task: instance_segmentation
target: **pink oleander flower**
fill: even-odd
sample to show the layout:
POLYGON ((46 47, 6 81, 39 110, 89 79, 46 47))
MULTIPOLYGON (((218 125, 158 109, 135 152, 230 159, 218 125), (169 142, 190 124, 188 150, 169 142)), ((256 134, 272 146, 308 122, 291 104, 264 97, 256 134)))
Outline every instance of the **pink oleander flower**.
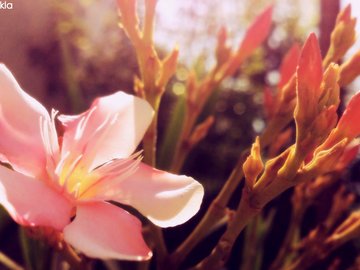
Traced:
POLYGON ((0 165, 0 202, 16 222, 22 226, 49 227, 62 234, 65 241, 89 257, 108 259, 142 260, 150 258, 151 252, 143 240, 140 221, 125 210, 108 202, 112 201, 132 206, 156 225, 163 227, 174 226, 185 222, 198 212, 203 196, 203 187, 191 177, 175 175, 149 167, 141 162, 140 152, 133 153, 141 140, 153 117, 153 110, 147 102, 139 98, 120 92, 104 97, 96 99, 86 112, 76 116, 60 115, 58 119, 64 128, 63 136, 59 139, 55 126, 56 112, 52 110, 51 117, 41 104, 22 90, 11 73, 5 66, 0 65, 0 160, 11 165, 13 170, 0 165))

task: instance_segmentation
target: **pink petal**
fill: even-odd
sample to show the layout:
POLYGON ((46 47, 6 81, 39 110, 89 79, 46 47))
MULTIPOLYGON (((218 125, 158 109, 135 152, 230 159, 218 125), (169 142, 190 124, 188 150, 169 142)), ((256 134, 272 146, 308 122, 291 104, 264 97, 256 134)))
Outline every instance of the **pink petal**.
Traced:
POLYGON ((184 223, 197 213, 201 204, 204 192, 202 185, 190 177, 176 175, 155 169, 147 165, 140 163, 136 171, 129 176, 125 176, 121 175, 107 179, 98 185, 93 186, 89 191, 83 194, 82 199, 103 199, 116 201, 133 206, 156 225, 163 227, 175 226, 184 223))
POLYGON ((297 123, 301 123, 305 121, 312 121, 311 119, 315 116, 318 104, 318 100, 321 94, 321 90, 320 85, 322 81, 323 74, 321 53, 316 35, 312 33, 307 39, 302 49, 297 70, 297 103, 296 108, 294 113, 295 117, 297 123))
POLYGON ((152 120, 153 115, 153 111, 149 104, 144 100, 134 96, 121 92, 104 97, 96 99, 91 106, 89 110, 78 116, 67 116, 63 115, 59 117, 65 128, 63 143, 62 154, 66 155, 67 152, 71 152, 74 157, 83 154, 82 161, 89 170, 91 170, 115 158, 121 158, 130 156, 134 151, 143 137, 152 120))
POLYGON ((14 220, 21 225, 26 226, 48 226, 61 231, 70 221, 70 214, 72 209, 72 205, 67 199, 43 182, 29 177, 4 167, 0 165, 0 204, 3 205, 14 220))
POLYGON ((360 92, 358 92, 351 98, 344 112, 339 121, 337 126, 338 130, 339 130, 345 133, 347 137, 354 138, 360 135, 360 126, 358 122, 360 118, 360 92))
POLYGON ((354 145, 348 145, 345 149, 341 157, 338 161, 336 165, 336 167, 342 170, 349 166, 350 163, 354 161, 357 156, 358 152, 359 154, 360 145, 356 144, 354 145))
POLYGON ((272 11, 273 7, 271 6, 267 8, 259 15, 248 29, 243 40, 239 49, 239 53, 240 51, 243 59, 244 59, 248 56, 265 40, 268 35, 270 31, 271 23, 272 11))
MULTIPOLYGON (((321 93, 320 90, 320 85, 322 81, 323 74, 321 53, 317 37, 313 32, 307 39, 301 51, 301 55, 300 55, 297 73, 298 85, 298 89, 299 101, 303 101, 304 99, 309 98, 306 96, 313 96, 316 103, 321 93)), ((310 106, 313 104, 306 104, 306 106, 310 106)))
POLYGON ((121 208, 105 202, 91 202, 89 203, 83 203, 78 206, 75 220, 64 229, 64 240, 89 257, 103 259, 138 260, 147 260, 153 255, 145 243, 142 236, 142 228, 139 220, 121 208))
MULTIPOLYGON (((0 132, 1 136, 0 145, 0 159, 4 162, 8 162, 18 171, 30 176, 40 176, 44 171, 46 164, 46 147, 56 150, 57 145, 48 146, 44 145, 44 125, 46 129, 46 137, 53 137, 53 134, 49 135, 49 128, 54 131, 50 126, 51 121, 48 113, 44 107, 36 100, 22 90, 9 70, 4 65, 0 65, 0 132)), ((47 143, 49 138, 45 138, 47 143)))
POLYGON ((280 69, 281 78, 278 87, 280 89, 289 81, 294 74, 295 74, 299 58, 300 52, 300 48, 298 44, 296 42, 287 53, 283 59, 280 69))
POLYGON ((336 23, 340 23, 342 21, 346 23, 350 23, 351 21, 351 4, 348 4, 339 14, 336 20, 336 23))

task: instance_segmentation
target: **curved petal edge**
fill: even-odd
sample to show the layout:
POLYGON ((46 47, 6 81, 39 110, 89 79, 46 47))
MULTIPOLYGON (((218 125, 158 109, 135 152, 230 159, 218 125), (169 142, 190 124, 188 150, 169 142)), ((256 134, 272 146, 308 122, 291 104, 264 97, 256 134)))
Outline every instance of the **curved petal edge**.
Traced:
POLYGON ((60 231, 70 222, 70 215, 73 205, 63 196, 45 183, 4 167, 0 165, 0 203, 17 223, 24 226, 41 226, 52 227, 60 231))
POLYGON ((89 257, 101 259, 137 260, 138 261, 151 259, 152 253, 146 244, 142 236, 142 231, 141 222, 136 218, 123 209, 109 203, 103 202, 89 202, 79 204, 77 208, 77 213, 74 221, 64 228, 64 240, 89 257))
POLYGON ((140 163, 138 169, 128 177, 117 182, 116 179, 109 179, 107 189, 114 190, 114 195, 106 199, 111 199, 118 202, 130 205, 134 207, 155 224, 161 227, 168 227, 180 225, 188 220, 196 214, 200 208, 201 203, 204 195, 204 190, 202 185, 192 178, 184 175, 178 175, 155 169, 143 163, 140 163))

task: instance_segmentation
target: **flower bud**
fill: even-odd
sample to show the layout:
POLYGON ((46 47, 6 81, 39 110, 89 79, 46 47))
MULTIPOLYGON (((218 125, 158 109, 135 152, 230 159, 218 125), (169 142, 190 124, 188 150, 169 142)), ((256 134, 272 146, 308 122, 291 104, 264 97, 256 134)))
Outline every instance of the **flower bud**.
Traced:
POLYGON ((255 49, 265 40, 268 35, 270 31, 272 12, 272 6, 270 6, 261 14, 260 14, 248 29, 243 39, 237 52, 231 57, 229 59, 225 65, 217 75, 215 79, 217 81, 221 81, 224 77, 233 75, 243 61, 245 59, 252 54, 255 49))
POLYGON ((338 84, 339 74, 339 66, 333 63, 329 65, 324 74, 323 81, 321 85, 321 91, 322 95, 321 95, 318 107, 319 112, 320 111, 324 108, 328 107, 333 106, 337 109, 340 102, 340 88, 338 84))
POLYGON ((354 43, 355 39, 356 32, 355 31, 356 19, 351 17, 351 7, 349 4, 343 11, 339 13, 336 22, 335 27, 331 35, 330 47, 324 60, 324 65, 325 67, 332 62, 336 62, 340 60, 354 43))
POLYGON ((138 18, 136 14, 136 1, 130 0, 118 0, 117 3, 121 16, 121 26, 124 30, 128 36, 130 40, 134 43, 135 46, 139 45, 139 44, 141 37, 140 31, 138 27, 139 27, 139 22, 138 18))
POLYGON ((196 126, 190 138, 190 147, 192 147, 201 141, 207 135, 210 128, 213 125, 214 121, 214 116, 211 115, 204 121, 196 126))
POLYGON ((360 75, 360 51, 359 51, 353 55, 352 56, 352 57, 342 64, 340 68, 340 76, 339 83, 341 86, 345 86, 352 82, 356 77, 360 75))
POLYGON ((226 45, 227 37, 227 31, 225 27, 221 27, 218 33, 217 40, 216 54, 217 66, 220 66, 226 62, 229 58, 231 54, 231 49, 230 47, 226 45))
POLYGON ((289 81, 294 74, 295 74, 300 54, 300 48, 299 46, 296 42, 287 53, 283 59, 282 64, 281 62, 280 72, 281 76, 280 81, 278 84, 279 89, 283 88, 285 84, 289 81))
POLYGON ((263 170, 264 167, 261 159, 260 142, 259 137, 256 137, 256 139, 252 146, 250 155, 247 158, 243 165, 243 169, 245 177, 245 180, 248 188, 252 189, 255 184, 256 180, 259 175, 263 170))
POLYGON ((157 84, 159 87, 163 87, 167 84, 170 79, 174 74, 176 72, 177 62, 178 57, 179 53, 178 47, 175 47, 173 51, 162 61, 161 75, 157 82, 157 84))
POLYGON ((322 81, 322 60, 319 45, 315 34, 311 34, 306 41, 302 49, 299 61, 299 63, 296 75, 297 79, 296 87, 297 97, 297 102, 294 114, 297 128, 297 143, 305 137, 309 127, 316 117, 318 113, 318 103, 321 92, 320 85, 322 81))

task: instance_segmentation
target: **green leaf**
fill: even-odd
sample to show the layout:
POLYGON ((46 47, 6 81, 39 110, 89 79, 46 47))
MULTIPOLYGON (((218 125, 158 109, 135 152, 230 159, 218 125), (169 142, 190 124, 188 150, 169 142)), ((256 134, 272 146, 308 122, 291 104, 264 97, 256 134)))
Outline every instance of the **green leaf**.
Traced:
POLYGON ((22 228, 20 228, 19 234, 21 249, 22 247, 22 252, 26 267, 27 270, 36 270, 49 269, 50 266, 51 250, 47 244, 42 241, 29 238, 26 234, 25 230, 22 228))
POLYGON ((178 99, 172 112, 165 133, 163 143, 161 144, 157 159, 158 163, 157 166, 161 169, 165 170, 171 168, 171 163, 173 159, 174 152, 177 141, 179 138, 183 124, 184 117, 185 111, 185 95, 181 95, 178 99))

